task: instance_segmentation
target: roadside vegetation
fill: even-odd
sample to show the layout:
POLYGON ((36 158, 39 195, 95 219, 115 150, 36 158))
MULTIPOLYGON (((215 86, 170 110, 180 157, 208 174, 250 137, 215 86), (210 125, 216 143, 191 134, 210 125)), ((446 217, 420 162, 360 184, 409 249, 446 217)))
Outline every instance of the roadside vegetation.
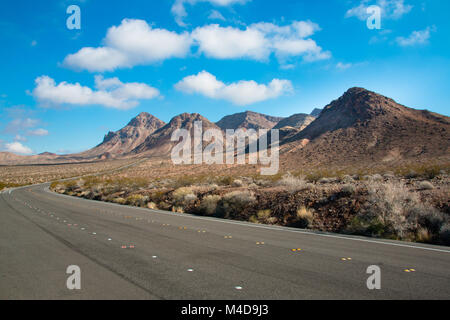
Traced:
POLYGON ((450 245, 450 231, 449 168, 444 166, 429 167, 421 166, 410 166, 405 168, 382 172, 357 172, 322 170, 281 173, 275 176, 260 176, 254 173, 213 175, 209 172, 193 175, 165 175, 158 178, 137 174, 143 168, 134 168, 120 174, 91 177, 70 181, 52 183, 51 189, 59 193, 138 207, 245 221, 254 223, 278 225, 316 230, 437 244, 450 245))
POLYGON ((112 170, 133 162, 129 160, 112 160, 110 161, 103 161, 76 163, 29 165, 7 166, 0 166, 0 190, 4 188, 9 188, 51 181, 68 178, 89 174, 112 170))

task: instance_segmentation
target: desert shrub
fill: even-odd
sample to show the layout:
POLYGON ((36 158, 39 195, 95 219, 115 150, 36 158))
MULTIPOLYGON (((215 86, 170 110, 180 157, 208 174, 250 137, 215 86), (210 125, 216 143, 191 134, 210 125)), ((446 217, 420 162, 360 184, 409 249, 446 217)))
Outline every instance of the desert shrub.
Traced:
POLYGON ((270 209, 265 209, 267 210, 259 210, 256 215, 259 222, 263 223, 267 223, 270 218, 272 213, 270 209))
POLYGON ((156 203, 161 202, 163 200, 166 193, 163 191, 155 191, 157 192, 153 192, 150 196, 151 200, 156 203))
POLYGON ((193 176, 183 176, 179 178, 173 183, 176 188, 180 188, 190 186, 194 184, 196 180, 195 179, 193 176))
POLYGON ((333 176, 333 173, 328 171, 329 170, 314 170, 316 171, 309 172, 306 176, 306 180, 307 180, 311 182, 317 182, 322 178, 327 178, 333 176))
POLYGON ((182 206, 173 206, 172 208, 172 212, 180 213, 184 213, 184 210, 182 206))
POLYGON ((68 181, 63 184, 65 184, 65 188, 66 192, 71 192, 75 191, 78 187, 77 183, 78 182, 70 180, 72 181, 68 181))
POLYGON ((248 221, 252 223, 259 223, 259 221, 256 215, 252 215, 250 216, 248 221))
POLYGON ((214 183, 210 184, 209 183, 208 188, 211 190, 216 190, 220 187, 216 184, 214 183))
POLYGON ((418 228, 421 227, 425 228, 435 235, 437 235, 445 221, 446 220, 444 214, 438 210, 432 207, 421 204, 417 204, 410 210, 408 219, 418 228))
POLYGON ((188 187, 182 187, 175 190, 172 195, 174 200, 176 204, 182 204, 197 200, 197 197, 193 192, 192 188, 188 187))
POLYGON ((440 175, 441 168, 438 166, 430 166, 423 168, 423 172, 422 175, 427 178, 430 179, 434 179, 435 177, 440 175))
POLYGON ((352 178, 350 175, 344 175, 342 179, 340 180, 345 183, 349 183, 354 182, 353 176, 352 178))
POLYGON ((441 242, 446 245, 450 245, 450 223, 447 222, 447 223, 442 226, 440 231, 439 233, 439 237, 441 242))
POLYGON ((256 199, 252 193, 248 191, 235 191, 225 194, 223 197, 221 203, 222 204, 221 208, 225 217, 229 217, 230 214, 237 213, 241 212, 245 207, 256 201, 256 199))
POLYGON ((375 174, 371 176, 370 180, 377 182, 383 181, 383 177, 379 174, 375 174))
POLYGON ((312 223, 314 219, 314 214, 313 210, 308 208, 304 206, 301 206, 301 207, 297 209, 296 216, 293 221, 293 225, 300 228, 308 228, 312 223))
POLYGON ((201 213, 208 215, 213 215, 216 211, 218 202, 222 199, 219 195, 206 195, 202 200, 199 209, 201 213))
POLYGON ((119 197, 117 198, 116 198, 112 200, 114 203, 120 204, 124 205, 122 204, 126 204, 126 200, 124 198, 120 197, 119 197))
POLYGON ((408 191, 406 187, 400 184, 388 183, 370 183, 368 186, 368 198, 365 206, 358 216, 354 218, 350 225, 350 229, 358 233, 368 233, 373 236, 402 237, 408 229, 406 222, 406 212, 418 201, 416 197, 408 191))
POLYGON ((333 180, 329 178, 325 178, 325 177, 320 179, 319 178, 318 183, 323 184, 327 184, 333 182, 333 180))
POLYGON ((147 208, 152 209, 158 209, 157 205, 153 202, 148 202, 147 204, 147 208))
POLYGON ((386 173, 382 176, 386 179, 395 179, 395 175, 392 173, 386 173))
POLYGON ((232 184, 234 180, 235 179, 231 176, 221 176, 223 177, 219 177, 218 182, 219 184, 227 186, 232 184))
POLYGON ((237 179, 233 181, 232 186, 235 187, 242 187, 243 185, 243 181, 238 179, 237 179))
POLYGON ((424 236, 424 229, 428 230, 432 237, 436 235, 445 221, 444 215, 436 209, 421 202, 417 194, 409 191, 406 186, 400 183, 370 183, 368 186, 368 196, 366 204, 359 214, 353 219, 348 227, 349 231, 368 235, 400 239, 416 239, 424 236))
POLYGON ((428 229, 424 228, 419 228, 416 233, 416 237, 415 239, 417 242, 428 243, 432 242, 432 235, 428 229))
POLYGON ((428 181, 423 181, 421 182, 420 182, 418 186, 420 190, 430 190, 434 189, 434 187, 432 183, 428 181))
MULTIPOLYGON (((60 183, 57 181, 53 182, 50 185, 50 190, 55 190, 60 183)), ((1 182, 0 183, 0 190, 6 187, 6 185, 1 182)))
POLYGON ((196 200, 197 198, 197 196, 195 194, 191 193, 184 196, 184 202, 187 202, 188 203, 196 200))
POLYGON ((133 194, 135 195, 131 195, 126 198, 126 204, 134 206, 146 206, 146 202, 148 201, 148 197, 138 194, 133 194))
POLYGON ((356 190, 355 186, 350 184, 348 184, 344 185, 341 189, 341 192, 345 194, 350 195, 354 194, 356 190))
POLYGON ((302 178, 300 177, 296 177, 289 173, 288 173, 282 177, 278 182, 278 185, 285 187, 289 191, 293 192, 306 189, 308 186, 307 182, 302 178))

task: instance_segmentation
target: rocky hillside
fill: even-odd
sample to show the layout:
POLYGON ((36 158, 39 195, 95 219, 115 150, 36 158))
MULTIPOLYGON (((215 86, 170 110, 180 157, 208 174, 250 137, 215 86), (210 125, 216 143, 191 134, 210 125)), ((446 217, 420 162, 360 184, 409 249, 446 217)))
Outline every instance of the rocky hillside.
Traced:
POLYGON ((236 129, 240 128, 253 129, 257 130, 260 129, 270 129, 274 127, 277 123, 283 119, 282 117, 275 117, 254 112, 250 111, 245 111, 247 112, 238 113, 224 117, 219 121, 215 124, 223 130, 230 129, 236 129))
POLYGON ((315 117, 307 114, 299 113, 301 114, 295 114, 287 118, 285 118, 278 122, 278 123, 275 127, 274 125, 274 129, 280 129, 286 127, 290 127, 302 130, 305 128, 312 122, 316 119, 315 117))
POLYGON ((377 165, 381 163, 396 163, 411 159, 418 161, 448 159, 450 154, 450 118, 445 116, 425 111, 412 109, 401 105, 389 98, 362 88, 351 88, 342 96, 325 107, 318 118, 302 131, 282 141, 285 150, 289 150, 288 155, 289 162, 299 165, 317 164, 327 164, 348 165, 354 163, 366 163, 370 165, 377 165))
POLYGON ((92 149, 82 153, 81 156, 98 156, 102 158, 108 158, 113 157, 127 153, 131 151, 144 142, 149 135, 165 125, 165 123, 159 119, 148 113, 143 112, 134 118, 123 128, 117 131, 106 134, 102 143, 92 149))
POLYGON ((157 130, 146 138, 144 142, 137 146, 130 154, 133 155, 149 155, 162 156, 169 155, 171 150, 177 142, 171 142, 171 137, 174 131, 178 129, 185 129, 191 131, 191 137, 193 137, 193 129, 195 121, 202 121, 203 131, 212 128, 220 130, 220 128, 198 113, 183 113, 171 119, 169 123, 157 130))

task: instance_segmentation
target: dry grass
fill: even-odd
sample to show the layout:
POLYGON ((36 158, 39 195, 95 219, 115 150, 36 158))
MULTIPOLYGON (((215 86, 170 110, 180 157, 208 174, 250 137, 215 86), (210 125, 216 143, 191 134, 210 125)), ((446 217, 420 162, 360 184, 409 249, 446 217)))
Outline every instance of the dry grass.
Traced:
POLYGON ((113 160, 111 161, 76 163, 66 164, 44 165, 31 165, 9 166, 0 166, 0 188, 5 187, 12 187, 46 182, 74 177, 89 174, 98 173, 104 171, 108 171, 136 161, 124 160, 113 160))
POLYGON ((336 232, 348 232, 373 236, 443 244, 449 236, 448 217, 450 213, 448 194, 450 182, 447 169, 441 166, 429 168, 414 166, 407 167, 401 175, 395 167, 381 172, 371 168, 318 168, 279 173, 274 176, 259 176, 257 166, 196 166, 173 166, 169 163, 150 159, 135 167, 113 174, 107 174, 96 177, 87 177, 77 181, 53 184, 52 189, 62 192, 88 198, 172 211, 214 216, 268 224, 274 224, 336 232), (416 170, 415 179, 406 175, 412 167, 416 170), (434 187, 424 188, 427 182, 434 187), (426 177, 435 176, 432 180, 426 177))
POLYGON ((292 173, 288 173, 285 175, 279 180, 278 185, 285 187, 288 191, 293 192, 306 189, 310 187, 306 181, 301 177, 296 177, 291 174, 292 173))

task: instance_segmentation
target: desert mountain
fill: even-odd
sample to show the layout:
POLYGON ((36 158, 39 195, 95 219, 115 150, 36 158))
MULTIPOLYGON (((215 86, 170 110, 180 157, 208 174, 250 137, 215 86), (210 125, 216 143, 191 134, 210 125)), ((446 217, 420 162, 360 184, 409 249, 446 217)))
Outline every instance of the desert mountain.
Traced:
POLYGON ((436 160, 450 157, 450 118, 424 110, 416 110, 401 105, 389 98, 361 88, 351 88, 342 96, 325 107, 318 118, 302 131, 282 141, 284 151, 289 150, 286 154, 288 162, 294 162, 298 165, 324 164, 350 165, 354 163, 364 163, 372 165, 400 162, 413 159, 419 161, 431 159, 436 160))
POLYGON ((215 124, 223 130, 230 129, 236 129, 240 128, 253 129, 257 130, 260 129, 270 129, 274 127, 279 121, 283 119, 282 117, 275 117, 254 112, 250 111, 245 111, 247 112, 238 113, 223 117, 223 118, 215 124))
POLYGON ((220 130, 220 128, 198 113, 183 113, 171 119, 169 123, 157 130, 146 138, 144 142, 137 146, 130 154, 133 155, 137 154, 161 156, 169 155, 172 148, 178 142, 172 142, 171 139, 173 132, 178 129, 185 129, 191 132, 191 137, 193 137, 193 129, 195 121, 202 121, 203 132, 212 128, 220 130))
POLYGON ((309 114, 312 116, 313 116, 317 118, 319 116, 323 109, 316 108, 309 114))
POLYGON ((56 163, 69 162, 75 159, 47 152, 42 153, 37 155, 18 155, 13 153, 7 152, 0 152, 0 164, 5 165, 14 165, 31 164, 31 163, 35 164, 56 163))
POLYGON ((315 120, 315 117, 307 114, 303 114, 301 113, 299 114, 295 114, 287 118, 285 118, 278 122, 278 124, 273 128, 276 129, 280 129, 284 127, 291 127, 296 128, 300 130, 302 130, 308 126, 309 124, 315 120))
POLYGON ((94 148, 78 155, 89 156, 99 156, 100 158, 107 159, 119 155, 127 153, 131 151, 144 142, 147 137, 152 133, 165 125, 165 123, 147 112, 143 112, 134 118, 123 128, 115 132, 109 132, 104 138, 103 142, 98 145, 94 148))

